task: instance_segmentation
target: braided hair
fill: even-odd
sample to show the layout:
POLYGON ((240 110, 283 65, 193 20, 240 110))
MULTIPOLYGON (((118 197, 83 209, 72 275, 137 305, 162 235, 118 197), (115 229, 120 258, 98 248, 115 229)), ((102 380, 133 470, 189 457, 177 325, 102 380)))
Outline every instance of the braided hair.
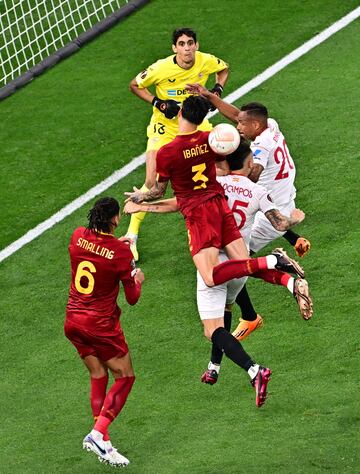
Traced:
POLYGON ((117 200, 111 197, 105 197, 100 199, 95 203, 93 207, 89 212, 87 217, 89 222, 87 228, 93 231, 111 232, 112 228, 112 218, 119 214, 120 209, 119 204, 117 200))

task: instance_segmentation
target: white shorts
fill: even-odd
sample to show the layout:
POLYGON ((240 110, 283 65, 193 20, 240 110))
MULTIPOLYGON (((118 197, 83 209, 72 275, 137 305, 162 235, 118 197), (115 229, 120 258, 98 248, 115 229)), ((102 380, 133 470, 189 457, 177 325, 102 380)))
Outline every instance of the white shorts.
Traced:
MULTIPOLYGON (((197 302, 198 310, 201 320, 219 318, 224 316, 225 305, 234 303, 237 296, 245 284, 248 277, 244 277, 239 279, 234 279, 221 285, 209 287, 205 284, 199 272, 197 272, 197 302)), ((228 260, 227 255, 221 253, 219 257, 221 262, 228 260)))
MULTIPOLYGON (((256 215, 253 226, 251 230, 250 248, 252 252, 257 252, 271 242, 279 237, 283 236, 286 232, 281 232, 276 230, 262 212, 258 211, 256 215)), ((293 209, 295 209, 295 202, 293 199, 291 202, 285 205, 279 205, 278 208, 281 213, 289 218, 293 209)))

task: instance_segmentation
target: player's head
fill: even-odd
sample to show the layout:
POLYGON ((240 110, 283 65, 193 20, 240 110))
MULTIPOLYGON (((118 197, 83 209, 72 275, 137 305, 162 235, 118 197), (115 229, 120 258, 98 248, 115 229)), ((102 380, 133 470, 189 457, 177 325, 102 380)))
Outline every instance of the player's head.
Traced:
POLYGON ((119 218, 120 209, 119 204, 117 200, 111 197, 105 197, 96 201, 93 207, 88 214, 88 220, 89 222, 87 228, 91 230, 109 233, 113 232, 114 228, 116 228, 119 222, 120 216, 119 218))
POLYGON ((209 110, 209 103, 204 97, 192 95, 183 101, 181 109, 179 115, 184 119, 191 123, 196 125, 200 125, 206 116, 209 110))
POLYGON ((178 28, 173 33, 173 42, 172 47, 173 51, 176 55, 176 59, 180 66, 184 66, 183 65, 191 67, 195 61, 195 53, 198 49, 199 46, 196 37, 196 32, 189 28, 178 28))
POLYGON ((267 124, 268 114, 267 108, 262 104, 257 102, 252 102, 242 106, 239 113, 238 118, 238 125, 237 127, 240 132, 241 136, 247 139, 254 140, 261 132, 267 128, 267 124))
POLYGON ((253 164, 253 157, 251 149, 249 145, 245 140, 241 140, 239 147, 235 151, 225 157, 228 164, 230 171, 241 170, 246 171, 246 175, 249 174, 253 164))

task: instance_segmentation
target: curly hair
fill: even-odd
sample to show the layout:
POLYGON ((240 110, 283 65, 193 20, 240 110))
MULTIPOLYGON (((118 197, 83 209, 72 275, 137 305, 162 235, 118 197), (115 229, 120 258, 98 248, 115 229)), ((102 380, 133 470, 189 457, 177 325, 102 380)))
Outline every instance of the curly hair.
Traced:
POLYGON ((94 231, 111 232, 112 218, 119 214, 120 209, 119 204, 117 200, 111 197, 105 197, 100 199, 95 203, 93 207, 88 213, 88 224, 87 229, 94 231))

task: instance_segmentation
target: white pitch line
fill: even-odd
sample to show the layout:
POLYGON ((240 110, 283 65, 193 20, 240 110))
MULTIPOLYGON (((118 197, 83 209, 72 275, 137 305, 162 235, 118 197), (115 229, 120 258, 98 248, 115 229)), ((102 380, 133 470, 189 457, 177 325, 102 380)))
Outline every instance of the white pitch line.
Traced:
MULTIPOLYGON (((14 242, 0 251, 0 263, 4 260, 62 220, 91 200, 125 177, 140 166, 145 163, 145 152, 143 154, 135 158, 124 167, 116 171, 110 176, 78 198, 73 201, 49 218, 38 225, 14 242)), ((323 31, 312 38, 258 75, 223 99, 231 104, 276 74, 290 64, 320 44, 340 30, 344 28, 360 16, 360 7, 358 7, 323 31)), ((207 116, 213 117, 218 111, 214 111, 207 116)))

